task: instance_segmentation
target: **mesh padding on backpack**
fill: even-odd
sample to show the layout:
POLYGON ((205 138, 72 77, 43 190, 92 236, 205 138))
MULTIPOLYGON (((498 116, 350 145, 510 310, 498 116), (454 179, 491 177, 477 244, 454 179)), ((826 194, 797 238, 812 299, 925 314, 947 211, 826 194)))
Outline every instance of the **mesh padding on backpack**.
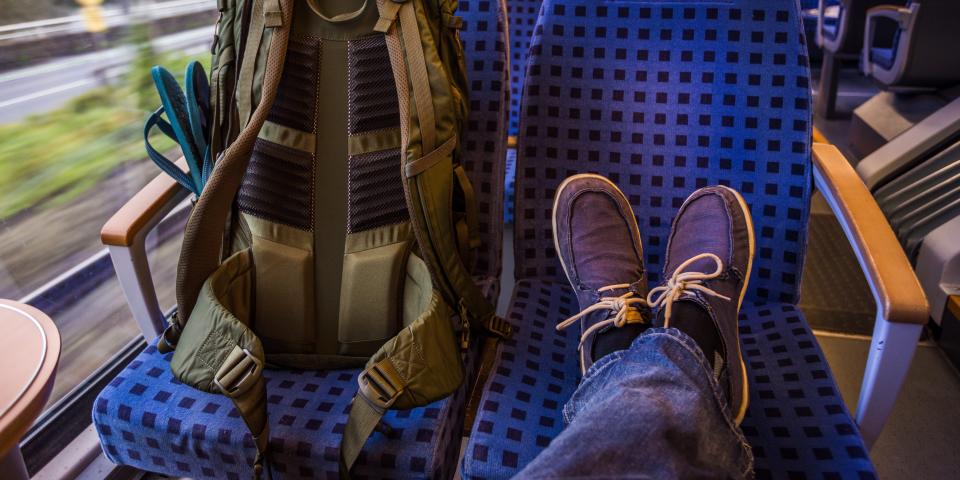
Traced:
POLYGON ((357 232, 400 222, 409 219, 400 172, 400 153, 398 148, 349 157, 348 170, 348 232, 357 232))
POLYGON ((312 38, 291 38, 289 44, 283 73, 274 104, 268 116, 268 121, 306 132, 313 132, 315 125, 317 94, 315 90, 319 73, 320 57, 320 40, 312 38))
POLYGON ((241 211, 262 218, 308 231, 312 230, 313 220, 313 155, 302 151, 286 147, 261 139, 257 139, 249 165, 239 192, 237 201, 241 211))
MULTIPOLYGON (((383 35, 373 35, 350 41, 348 45, 348 134, 357 135, 400 127, 399 105, 393 73, 385 39, 383 35)), ((351 155, 348 160, 348 197, 347 230, 351 233, 405 221, 409 218, 404 196, 403 181, 400 174, 401 156, 398 147, 382 150, 351 155)))
MULTIPOLYGON (((313 191, 314 165, 314 155, 303 151, 258 138, 237 197, 237 203, 241 211, 263 219, 309 231, 313 228, 314 195, 313 191)), ((267 118, 269 122, 312 134, 315 130, 317 102, 316 86, 319 76, 321 44, 318 38, 301 37, 290 39, 278 93, 267 118)))
POLYGON ((384 36, 375 35, 348 42, 348 63, 349 71, 348 88, 349 96, 348 131, 350 135, 358 133, 398 127, 400 123, 398 102, 394 78, 384 36))

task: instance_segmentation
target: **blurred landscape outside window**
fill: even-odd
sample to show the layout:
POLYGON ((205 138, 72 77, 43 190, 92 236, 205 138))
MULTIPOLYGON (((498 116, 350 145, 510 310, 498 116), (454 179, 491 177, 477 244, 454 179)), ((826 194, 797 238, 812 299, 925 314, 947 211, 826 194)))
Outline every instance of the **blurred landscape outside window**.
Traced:
MULTIPOLYGON (((0 0, 0 297, 26 301, 51 315, 60 329, 63 342, 60 367, 49 406, 73 389, 139 333, 99 238, 100 228, 121 206, 160 171, 145 155, 142 135, 144 118, 160 105, 149 71, 155 64, 181 75, 189 61, 196 59, 208 64, 216 12, 216 0, 0 0)), ((173 307, 173 286, 181 233, 186 211, 169 220, 147 239, 150 262, 162 308, 173 307)), ((177 156, 175 143, 159 135, 150 141, 169 157, 177 156)))

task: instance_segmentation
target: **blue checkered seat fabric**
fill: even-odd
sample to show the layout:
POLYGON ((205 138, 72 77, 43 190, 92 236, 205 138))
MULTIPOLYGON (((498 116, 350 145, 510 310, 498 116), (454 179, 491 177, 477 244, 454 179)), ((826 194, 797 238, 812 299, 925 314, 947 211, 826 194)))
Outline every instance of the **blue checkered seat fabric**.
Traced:
POLYGON ((510 72, 510 110, 509 135, 516 136, 519 130, 520 108, 520 101, 527 64, 527 57, 540 9, 542 0, 507 0, 507 9, 509 20, 510 72))
MULTIPOLYGON (((750 406, 742 427, 755 455, 756 479, 801 478, 875 478, 874 470, 854 423, 848 413, 818 344, 797 307, 788 303, 744 304, 740 317, 740 329, 750 382, 750 406)), ((563 428, 561 408, 575 390, 579 376, 576 331, 557 332, 553 326, 578 311, 576 297, 566 282, 521 280, 514 291, 508 318, 516 329, 512 339, 503 343, 481 401, 463 461, 463 477, 473 479, 496 479, 509 478, 537 456, 563 428)), ((644 439, 624 439, 642 445, 644 439)))
MULTIPOLYGON (((93 420, 106 456, 113 462, 175 477, 248 479, 256 450, 247 430, 228 398, 205 393, 179 383, 170 373, 169 356, 158 353, 153 342, 102 391, 94 403, 93 420)), ((470 113, 462 145, 463 162, 476 192, 481 242, 474 271, 488 298, 497 299, 501 266, 502 224, 508 85, 505 6, 500 0, 464 0, 460 3, 469 87, 470 113)), ((359 370, 313 371, 266 370, 274 478, 338 478, 339 443, 356 389, 359 370)), ((384 421, 393 430, 373 434, 352 470, 354 478, 451 478, 456 468, 469 382, 465 383, 453 396, 422 408, 389 412, 384 421)), ((466 368, 469 377, 476 370, 479 341, 469 351, 466 368)))
MULTIPOLYGON (((169 364, 172 355, 159 353, 153 341, 95 399, 93 419, 104 453, 112 462, 175 477, 233 479, 248 479, 256 451, 249 433, 228 397, 203 392, 183 384, 173 377, 169 364)), ((274 479, 297 478, 338 478, 339 445, 349 412, 349 405, 356 392, 359 369, 320 371, 300 371, 268 369, 263 372, 267 380, 268 406, 274 479)), ((454 395, 424 407, 390 412, 383 419, 392 430, 373 434, 352 470, 353 478, 452 478, 457 462, 464 413, 470 382, 465 382, 454 395)), ((480 342, 475 342, 467 356, 466 372, 476 372, 480 342)), ((497 289, 492 279, 482 280, 489 298, 497 289)))
POLYGON ((481 244, 477 252, 477 263, 474 269, 475 274, 499 279, 501 268, 506 157, 507 129, 509 106, 509 60, 507 56, 507 18, 504 0, 460 0, 458 14, 464 21, 461 38, 465 50, 469 92, 469 115, 463 140, 462 161, 476 193, 481 244))
MULTIPOLYGON (((93 418, 106 456, 115 463, 176 477, 242 479, 250 478, 255 448, 245 426, 227 397, 199 391, 174 380, 169 367, 170 354, 163 355, 151 344, 101 392, 94 405, 93 418)), ((306 371, 266 370, 271 438, 271 454, 274 478, 338 478, 339 443, 349 412, 349 405, 357 389, 356 377, 360 370, 306 371)), ((393 430, 388 436, 378 432, 372 436, 352 471, 356 478, 450 478, 459 446, 466 389, 461 388, 455 396, 421 408, 387 413, 385 421, 393 430)))
POLYGON ((809 66, 796 0, 593 2, 589 0, 546 0, 535 28, 524 82, 516 172, 515 251, 517 284, 507 317, 517 330, 512 340, 503 343, 485 388, 461 468, 465 478, 507 478, 521 469, 562 430, 560 410, 578 384, 575 334, 555 332, 554 325, 578 309, 552 245, 551 201, 560 182, 572 173, 593 172, 607 176, 625 192, 638 218, 651 285, 660 283, 671 220, 686 197, 697 188, 718 183, 740 190, 752 209, 757 239, 755 263, 741 318, 741 336, 750 376, 751 405, 742 428, 754 449, 758 478, 873 478, 874 468, 816 341, 796 304, 806 241, 812 179, 809 66))
MULTIPOLYGON (((510 81, 509 136, 516 136, 519 130, 520 108, 520 101, 526 70, 528 52, 541 5, 541 0, 508 0, 507 7, 509 22, 510 81)), ((504 223, 513 223, 513 209, 515 166, 515 150, 511 149, 508 154, 507 163, 504 223)))

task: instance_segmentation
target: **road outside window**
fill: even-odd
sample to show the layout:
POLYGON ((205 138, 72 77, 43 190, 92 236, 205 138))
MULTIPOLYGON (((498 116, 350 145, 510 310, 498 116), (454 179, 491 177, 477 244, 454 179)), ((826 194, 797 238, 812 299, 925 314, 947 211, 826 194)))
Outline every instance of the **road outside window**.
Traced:
MULTIPOLYGON (((191 59, 208 63, 216 9, 216 0, 135 1, 131 0, 0 0, 0 297, 23 301, 38 307, 52 317, 62 333, 63 349, 51 405, 70 391, 139 333, 125 302, 108 256, 99 239, 99 230, 113 213, 160 171, 145 156, 142 133, 144 118, 160 104, 148 72, 156 63, 180 74, 191 59)), ((173 284, 183 218, 173 218, 147 241, 162 307, 173 306, 173 284)), ((159 136, 150 140, 155 147, 176 157, 175 143, 159 136)))

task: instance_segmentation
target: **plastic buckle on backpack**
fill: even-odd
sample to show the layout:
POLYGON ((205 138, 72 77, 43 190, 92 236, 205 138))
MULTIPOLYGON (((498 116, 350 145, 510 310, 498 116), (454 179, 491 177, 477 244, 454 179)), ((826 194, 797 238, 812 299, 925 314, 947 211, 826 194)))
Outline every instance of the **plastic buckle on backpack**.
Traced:
POLYGON ((215 375, 214 383, 226 396, 234 398, 246 393, 256 382, 260 378, 262 371, 262 361, 253 356, 247 349, 235 346, 215 375))
POLYGON ((379 412, 383 413, 393 405, 403 391, 403 382, 389 361, 381 361, 363 371, 358 377, 359 391, 360 396, 379 412))
POLYGON ((512 334, 512 326, 503 319, 496 315, 491 317, 485 322, 485 326, 488 331, 498 337, 505 339, 509 338, 512 334))
POLYGON ((470 330, 471 328, 468 315, 468 311, 465 302, 462 298, 458 303, 458 315, 461 321, 460 344, 461 351, 464 352, 469 349, 470 341, 470 330))
POLYGON ((162 353, 168 353, 173 351, 176 349, 177 343, 181 334, 181 330, 175 318, 174 318, 161 334, 157 346, 158 351, 162 353))

